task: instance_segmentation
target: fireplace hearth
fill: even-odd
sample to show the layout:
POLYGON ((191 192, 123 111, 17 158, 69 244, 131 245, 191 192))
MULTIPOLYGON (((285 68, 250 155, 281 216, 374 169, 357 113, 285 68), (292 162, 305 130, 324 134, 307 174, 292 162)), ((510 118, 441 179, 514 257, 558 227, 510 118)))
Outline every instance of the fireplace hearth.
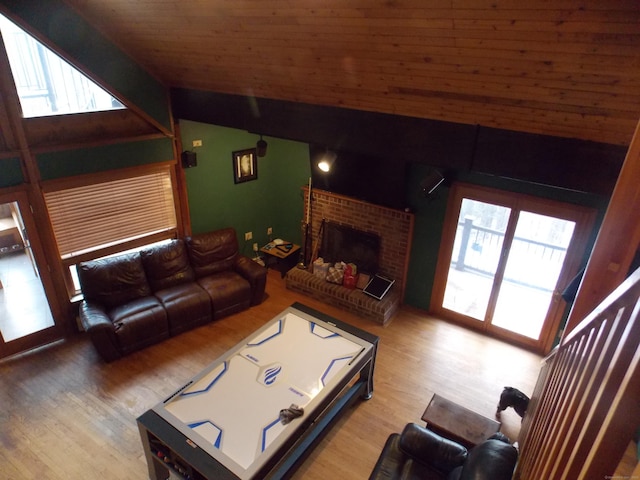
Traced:
POLYGON ((314 275, 308 270, 293 268, 286 274, 286 287, 290 289, 335 306, 385 326, 389 322, 400 306, 400 292, 394 286, 383 299, 379 300, 368 295, 357 289, 352 289, 331 283, 314 275))
MULTIPOLYGON (((389 208, 315 188, 311 197, 311 238, 321 241, 315 256, 323 256, 324 262, 334 262, 340 261, 356 264, 360 273, 376 273, 396 281, 393 286, 381 301, 363 293, 359 288, 351 289, 341 285, 335 285, 312 274, 309 269, 303 270, 295 268, 288 272, 286 278, 287 287, 383 324, 388 322, 401 304, 404 297, 407 271, 413 231, 414 215, 409 212, 389 208), (337 225, 341 235, 338 240, 325 242, 323 239, 325 232, 319 233, 322 223, 337 225), (350 244, 348 248, 334 247, 337 254, 330 253, 326 246, 332 243, 339 244, 350 244), (359 252, 351 259, 350 251, 355 243, 368 253, 359 252), (356 231, 356 240, 349 236, 356 231), (375 262, 369 260, 375 257, 375 262)), ((308 187, 302 187, 304 202, 304 211, 307 211, 308 187)))

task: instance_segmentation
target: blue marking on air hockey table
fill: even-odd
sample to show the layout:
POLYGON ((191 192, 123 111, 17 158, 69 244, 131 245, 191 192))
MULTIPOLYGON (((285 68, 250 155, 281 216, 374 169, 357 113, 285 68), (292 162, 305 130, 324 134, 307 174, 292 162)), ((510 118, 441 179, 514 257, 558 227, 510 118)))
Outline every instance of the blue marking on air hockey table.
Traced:
POLYGON ((202 425, 209 424, 213 426, 219 432, 214 443, 213 441, 213 446, 218 449, 220 449, 220 446, 223 430, 214 423, 209 420, 204 420, 206 421, 193 422, 195 423, 188 424, 188 427, 195 430, 198 427, 202 425))
POLYGON ((344 360, 348 360, 354 357, 353 355, 349 355, 349 356, 342 357, 331 360, 330 364, 329 365, 321 377, 320 381, 321 380, 323 387, 326 386, 325 382, 325 378, 336 363, 336 362, 344 360))
POLYGON ((180 396, 186 396, 200 394, 209 391, 217 382, 228 370, 229 366, 227 361, 223 362, 224 367, 222 371, 203 389, 199 390, 189 391, 184 391, 180 393, 180 396))
POLYGON ((323 327, 318 326, 315 322, 309 322, 310 330, 311 333, 316 336, 320 338, 327 339, 335 337, 340 337, 339 333, 333 332, 332 332, 323 327), (322 328, 324 330, 330 333, 328 334, 330 335, 323 335, 316 331, 316 327, 322 328))
POLYGON ((280 422, 280 421, 279 417, 268 424, 263 428, 262 435, 261 451, 264 452, 265 448, 266 450, 266 446, 267 436, 268 430, 272 428, 280 422))
POLYGON ((252 346, 250 347, 258 346, 269 341, 275 337, 281 334, 283 330, 282 327, 283 323, 283 319, 278 320, 278 331, 268 337, 265 338, 255 343, 247 343, 247 346, 252 346))

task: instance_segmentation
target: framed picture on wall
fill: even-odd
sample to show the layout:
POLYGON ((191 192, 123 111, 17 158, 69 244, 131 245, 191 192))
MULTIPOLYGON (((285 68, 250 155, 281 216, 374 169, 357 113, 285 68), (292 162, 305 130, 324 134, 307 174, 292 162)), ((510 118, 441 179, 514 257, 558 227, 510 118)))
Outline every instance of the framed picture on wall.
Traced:
POLYGON ((257 179, 257 152, 256 148, 247 149, 233 152, 232 156, 233 160, 234 176, 234 180, 235 184, 257 179))

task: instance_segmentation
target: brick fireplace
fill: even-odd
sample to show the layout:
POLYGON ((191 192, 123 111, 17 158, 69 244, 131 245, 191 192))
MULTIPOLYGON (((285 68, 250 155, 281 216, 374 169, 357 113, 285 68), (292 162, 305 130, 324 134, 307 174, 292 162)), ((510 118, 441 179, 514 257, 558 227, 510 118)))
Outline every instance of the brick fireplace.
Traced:
MULTIPOLYGON (((292 272, 287 277, 287 287, 308 294, 313 294, 320 299, 351 310, 363 316, 372 318, 380 323, 385 323, 403 301, 414 225, 414 214, 373 204, 364 201, 318 189, 312 189, 311 214, 311 246, 316 244, 322 220, 348 226, 364 232, 380 236, 379 269, 378 273, 396 281, 388 298, 379 301, 368 296, 359 291, 343 292, 344 287, 339 287, 322 284, 307 277, 305 271, 292 272)), ((305 212, 307 211, 308 185, 303 190, 305 212)))

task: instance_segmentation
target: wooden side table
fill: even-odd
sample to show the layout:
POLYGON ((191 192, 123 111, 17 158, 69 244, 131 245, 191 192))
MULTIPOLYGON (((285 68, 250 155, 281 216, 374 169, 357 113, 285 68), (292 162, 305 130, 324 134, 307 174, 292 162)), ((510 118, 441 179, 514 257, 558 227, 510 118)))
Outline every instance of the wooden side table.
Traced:
POLYGON ((493 419, 486 417, 459 405, 441 396, 434 394, 421 418, 425 421, 429 429, 443 436, 470 448, 482 442, 495 433, 499 431, 501 423, 493 419))
POLYGON ((273 241, 260 248, 261 253, 265 254, 265 266, 268 268, 272 268, 280 272, 283 279, 287 271, 294 267, 297 263, 298 256, 294 255, 300 250, 300 246, 292 243, 284 241, 281 245, 276 245, 273 241))

